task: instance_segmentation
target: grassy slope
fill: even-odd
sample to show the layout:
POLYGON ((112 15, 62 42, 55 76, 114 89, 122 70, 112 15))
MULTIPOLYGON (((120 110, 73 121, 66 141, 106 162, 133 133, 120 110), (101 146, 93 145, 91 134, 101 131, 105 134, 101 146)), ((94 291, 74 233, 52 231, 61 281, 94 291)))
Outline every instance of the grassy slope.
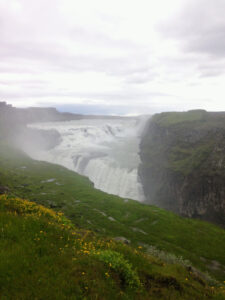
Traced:
POLYGON ((196 220, 182 218, 174 214, 155 207, 141 204, 135 201, 122 199, 116 196, 106 194, 94 188, 88 179, 57 165, 32 160, 25 155, 8 147, 2 145, 0 148, 0 184, 8 186, 12 194, 19 196, 62 211, 70 218, 75 225, 87 229, 93 230, 103 235, 112 237, 119 236, 125 237, 131 241, 132 245, 136 246, 145 244, 147 246, 151 245, 155 246, 159 249, 182 257, 191 261, 193 265, 204 271, 208 271, 212 275, 220 280, 224 280, 224 275, 225 257, 224 253, 225 245, 225 234, 224 230, 214 225, 196 220), (220 264, 215 269, 213 261, 217 261, 220 264), (46 182, 46 180, 55 178, 54 182, 46 182), (115 221, 110 220, 108 217, 113 217, 115 221))
POLYGON ((169 264, 162 260, 145 254, 136 249, 125 245, 101 238, 90 231, 81 230, 76 228, 61 214, 27 201, 12 197, 7 197, 3 195, 0 199, 0 298, 5 299, 115 299, 178 299, 182 300, 215 299, 224 299, 225 291, 224 286, 212 286, 202 279, 200 275, 177 264, 169 264))

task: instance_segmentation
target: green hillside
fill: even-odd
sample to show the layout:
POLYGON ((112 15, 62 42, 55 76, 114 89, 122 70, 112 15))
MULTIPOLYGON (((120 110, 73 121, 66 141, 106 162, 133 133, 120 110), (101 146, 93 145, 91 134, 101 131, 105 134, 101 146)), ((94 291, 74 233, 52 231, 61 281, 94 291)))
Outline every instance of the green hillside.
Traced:
POLYGON ((120 243, 114 242, 110 239, 104 239, 90 231, 78 229, 61 213, 57 213, 52 210, 36 204, 29 201, 3 195, 0 200, 0 299, 7 299, 143 299, 193 299, 224 299, 225 288, 221 285, 216 285, 205 280, 195 269, 187 268, 177 263, 169 263, 164 260, 142 253, 139 247, 135 249, 120 243))
POLYGON ((24 154, 5 145, 1 145, 0 150, 0 185, 9 187, 9 194, 19 197, 24 198, 54 209, 56 211, 63 211, 76 227, 88 230, 92 230, 102 236, 112 238, 124 238, 130 241, 131 245, 136 247, 140 246, 143 247, 143 251, 147 251, 170 262, 180 262, 187 267, 190 263, 204 272, 208 272, 213 277, 221 281, 225 280, 225 257, 224 253, 225 245, 225 232, 223 229, 208 223, 196 220, 183 218, 159 208, 142 204, 136 201, 125 199, 96 190, 88 179, 62 167, 44 162, 34 161, 24 154))

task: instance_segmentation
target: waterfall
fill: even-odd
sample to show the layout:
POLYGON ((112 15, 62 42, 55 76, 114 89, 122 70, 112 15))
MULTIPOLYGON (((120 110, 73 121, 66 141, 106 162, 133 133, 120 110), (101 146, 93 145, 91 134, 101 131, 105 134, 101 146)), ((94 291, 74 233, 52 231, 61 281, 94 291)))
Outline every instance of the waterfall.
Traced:
POLYGON ((34 159, 43 160, 50 162, 59 164, 80 174, 88 177, 94 184, 96 188, 111 194, 118 195, 122 197, 143 201, 144 197, 142 187, 138 177, 138 167, 140 160, 138 153, 139 151, 140 133, 144 122, 137 118, 113 118, 111 119, 85 119, 72 121, 32 124, 31 127, 41 129, 55 129, 61 134, 62 141, 59 145, 52 149, 36 153, 29 153, 34 159))

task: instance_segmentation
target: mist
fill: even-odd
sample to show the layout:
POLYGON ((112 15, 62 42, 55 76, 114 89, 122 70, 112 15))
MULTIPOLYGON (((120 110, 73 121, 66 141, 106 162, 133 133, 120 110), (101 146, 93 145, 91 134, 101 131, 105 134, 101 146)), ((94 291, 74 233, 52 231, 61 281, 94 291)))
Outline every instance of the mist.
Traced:
MULTIPOLYGON (((140 162, 139 151, 140 140, 149 116, 133 117, 119 117, 82 115, 67 113, 61 113, 54 108, 36 108, 18 109, 1 101, 1 110, 0 110, 2 126, 5 130, 5 138, 10 144, 23 151, 31 157, 35 159, 59 164, 82 175, 87 176, 93 183, 95 187, 109 193, 136 200, 144 201, 144 196, 138 172, 140 162)), ((3 136, 4 131, 0 130, 3 136)))
POLYGON ((54 122, 30 124, 29 129, 35 132, 39 132, 40 137, 37 142, 40 143, 41 147, 36 148, 37 141, 24 144, 23 148, 32 158, 58 164, 88 177, 93 183, 96 188, 111 194, 119 195, 119 196, 136 200, 143 201, 144 197, 141 183, 138 174, 138 168, 140 163, 139 152, 139 145, 141 135, 148 117, 130 118, 111 118, 103 119, 97 118, 63 122, 54 122), (48 136, 51 138, 49 142, 48 136), (42 143, 47 139, 47 142, 42 143))

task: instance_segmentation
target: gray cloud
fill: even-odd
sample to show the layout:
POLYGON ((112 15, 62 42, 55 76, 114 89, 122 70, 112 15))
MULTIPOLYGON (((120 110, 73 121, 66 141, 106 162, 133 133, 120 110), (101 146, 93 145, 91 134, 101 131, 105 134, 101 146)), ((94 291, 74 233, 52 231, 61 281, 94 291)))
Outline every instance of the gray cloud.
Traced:
POLYGON ((213 60, 213 62, 203 63, 204 64, 199 64, 198 68, 200 72, 202 77, 214 77, 222 75, 225 71, 225 61, 214 62, 213 60))
POLYGON ((202 53, 214 56, 218 58, 223 58, 225 53, 225 20, 224 16, 225 8, 225 0, 197 0, 199 1, 189 0, 185 5, 179 15, 175 16, 173 19, 169 19, 166 23, 162 23, 159 27, 162 32, 164 32, 164 36, 170 37, 182 41, 183 49, 189 52, 193 52, 202 53))
MULTIPOLYGON (((26 0, 22 0, 18 2, 22 8, 15 14, 13 7, 2 4, 0 4, 0 39, 0 61, 7 61, 9 64, 2 69, 0 64, 0 72, 12 68, 12 64, 22 70, 21 65, 30 73, 30 63, 38 64, 38 69, 43 72, 50 70, 63 71, 70 71, 81 72, 93 70, 97 72, 103 72, 113 76, 124 76, 139 72, 139 69, 148 69, 147 58, 150 52, 150 47, 145 49, 132 40, 113 37, 88 24, 79 24, 68 25, 60 10, 61 1, 47 1, 40 0, 31 4, 26 0), (110 54, 110 50, 120 54, 110 54)), ((100 17, 106 22, 117 22, 119 18, 100 13, 100 17)))
POLYGON ((96 45, 101 48, 104 44, 105 49, 101 52, 97 54, 95 53, 81 53, 77 54, 70 51, 60 42, 48 41, 50 42, 42 42, 30 39, 30 35, 26 40, 16 40, 16 41, 4 39, 1 40, 0 55, 0 60, 9 62, 2 67, 0 63, 0 73, 9 71, 26 72, 31 73, 29 72, 35 73, 35 69, 37 66, 39 71, 70 71, 81 72, 90 71, 103 72, 113 76, 129 76, 127 82, 133 82, 133 80, 129 78, 134 74, 135 82, 143 82, 153 77, 153 72, 149 78, 149 69, 153 67, 147 61, 147 59, 149 52, 131 42, 124 40, 116 40, 99 33, 93 31, 89 32, 84 28, 78 27, 77 29, 73 29, 72 37, 71 38, 77 42, 82 42, 83 47, 88 47, 96 45), (118 57, 107 55, 107 48, 123 51, 125 52, 118 57), (35 64, 35 68, 31 68, 31 64, 35 64), (143 75, 147 79, 143 80, 143 75))
POLYGON ((3 97, 7 97, 16 99, 19 98, 38 98, 38 99, 50 97, 54 97, 55 99, 59 98, 68 97, 82 99, 86 99, 90 101, 93 100, 104 100, 109 102, 107 103, 119 103, 124 100, 127 102, 145 103, 149 100, 156 98, 171 97, 175 97, 174 95, 170 95, 165 93, 155 92, 156 93, 146 91, 146 92, 133 89, 129 90, 126 90, 107 92, 102 93, 98 92, 93 93, 85 92, 78 92, 68 91, 60 88, 56 90, 49 87, 44 83, 40 83, 36 82, 32 83, 27 82, 23 87, 23 94, 19 93, 16 91, 12 91, 4 93, 0 87, 0 94, 3 97))
POLYGON ((163 23, 158 26, 158 28, 165 38, 173 39, 183 53, 183 62, 185 60, 193 65, 196 65, 195 71, 201 78, 208 77, 215 77, 223 75, 225 72, 225 20, 224 16, 225 8, 225 0, 219 0, 215 1, 211 0, 198 0, 200 1, 188 0, 182 9, 179 14, 163 23), (193 54, 196 56, 189 57, 188 54, 193 54))
MULTIPOLYGON (((85 109, 85 103, 98 103, 108 109, 109 105, 121 107, 138 111, 138 106, 145 107, 151 107, 154 111, 166 109, 187 107, 198 102, 195 93, 197 89, 190 90, 189 87, 199 87, 210 75, 215 77, 224 75, 225 63, 223 57, 225 50, 224 34, 225 28, 225 22, 223 17, 224 5, 223 0, 201 0, 197 1, 189 0, 181 0, 183 9, 181 13, 160 27, 163 37, 159 35, 158 31, 153 32, 153 24, 148 14, 138 15, 135 10, 129 16, 129 9, 118 1, 109 2, 113 9, 107 10, 106 5, 98 3, 93 5, 91 0, 86 0, 75 6, 73 0, 44 0, 34 1, 24 0, 0 1, 0 95, 13 104, 30 102, 36 104, 44 105, 49 101, 48 105, 55 105, 61 102, 71 103, 80 101, 85 109), (189 80, 198 74, 199 82, 189 80), (170 47, 170 40, 175 42, 175 47, 170 47), (70 14, 70 4, 74 9, 70 14), (186 99, 186 92, 191 99, 186 99), (65 3, 69 5, 66 10, 65 3), (86 7, 84 3, 91 5, 86 7)), ((153 10, 156 5, 146 1, 146 12, 149 4, 153 10)), ((140 3, 135 0, 131 6, 140 8, 140 3)), ((199 96, 199 102, 204 104, 205 98, 199 96)))

